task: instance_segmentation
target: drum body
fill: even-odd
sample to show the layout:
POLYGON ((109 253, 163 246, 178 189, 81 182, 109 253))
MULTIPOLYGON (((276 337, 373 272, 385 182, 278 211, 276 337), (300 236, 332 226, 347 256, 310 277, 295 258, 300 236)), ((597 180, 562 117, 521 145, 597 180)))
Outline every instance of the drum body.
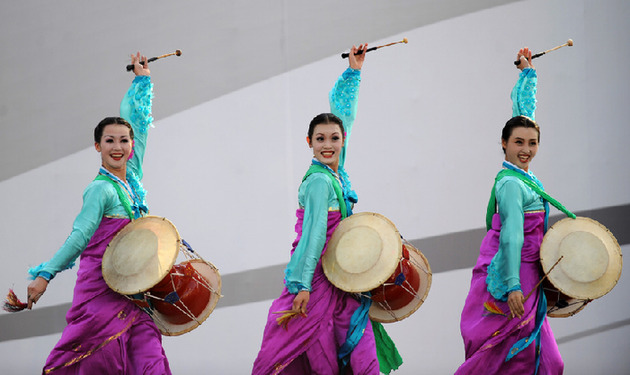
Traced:
POLYGON ((574 315, 580 311, 591 301, 601 297, 613 289, 620 277, 622 268, 622 254, 617 240, 608 229, 596 221, 586 217, 577 217, 576 219, 566 218, 555 223, 546 233, 541 244, 540 257, 542 267, 547 277, 548 282, 542 287, 548 300, 548 317, 566 317, 574 315))
POLYGON ((432 283, 432 275, 429 263, 420 250, 419 250, 403 239, 402 248, 403 246, 402 257, 396 270, 385 283, 371 291, 373 302, 369 312, 371 320, 383 323, 390 323, 402 320, 408 317, 418 310, 427 298, 432 283))
POLYGON ((109 244, 103 257, 103 276, 108 286, 117 292, 124 295, 149 314, 164 335, 175 336, 188 332, 197 327, 211 314, 221 296, 221 279, 217 268, 211 263, 203 259, 184 241, 180 237, 174 225, 164 217, 146 216, 131 222, 120 231, 109 244), (179 255, 186 259, 175 265, 179 255))
POLYGON ((210 298, 211 291, 205 284, 206 280, 198 273, 191 262, 185 262, 173 266, 168 275, 160 282, 150 289, 149 293, 157 299, 153 303, 155 310, 162 314, 165 320, 173 324, 184 324, 193 320, 195 316, 200 316, 210 298))
POLYGON ((145 299, 153 306, 152 317, 162 334, 169 336, 177 336, 188 332, 198 327, 205 321, 215 308, 221 295, 221 277, 216 267, 203 259, 192 259, 175 265, 165 279, 143 294, 145 299))
POLYGON ((401 308, 412 302, 416 294, 420 287, 420 277, 417 270, 410 262, 409 248, 403 244, 402 256, 394 273, 381 285, 370 292, 373 302, 382 304, 392 310, 396 310, 401 308))

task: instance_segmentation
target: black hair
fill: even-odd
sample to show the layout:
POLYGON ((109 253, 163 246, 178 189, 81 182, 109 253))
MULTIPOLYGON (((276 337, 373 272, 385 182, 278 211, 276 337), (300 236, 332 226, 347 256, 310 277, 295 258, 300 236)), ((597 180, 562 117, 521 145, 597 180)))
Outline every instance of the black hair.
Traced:
POLYGON ((312 119, 309 125, 308 132, 308 137, 311 141, 315 127, 320 124, 337 124, 340 128, 342 135, 342 139, 346 138, 345 137, 345 129, 343 125, 343 121, 335 115, 331 113, 321 113, 312 119))
POLYGON ((129 130, 130 136, 133 141, 134 137, 133 127, 122 117, 107 117, 101 120, 94 130, 94 140, 96 143, 100 143, 102 136, 104 128, 108 125, 114 124, 123 125, 130 129, 129 130))

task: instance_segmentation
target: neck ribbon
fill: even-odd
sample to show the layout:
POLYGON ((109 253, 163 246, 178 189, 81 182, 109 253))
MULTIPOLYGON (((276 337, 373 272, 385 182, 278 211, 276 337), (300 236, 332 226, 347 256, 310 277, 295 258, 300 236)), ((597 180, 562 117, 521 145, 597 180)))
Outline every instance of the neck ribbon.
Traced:
POLYGON ((348 215, 347 205, 344 198, 342 189, 341 184, 336 176, 327 168, 321 165, 317 164, 312 164, 306 173, 302 180, 303 182, 309 176, 314 173, 323 173, 330 177, 335 193, 339 202, 339 208, 343 219, 347 217, 348 215))
POLYGON ((486 223, 487 230, 490 230, 492 226, 492 217, 496 211, 496 197, 495 195, 496 183, 506 176, 512 176, 520 179, 525 185, 529 187, 535 192, 543 198, 545 209, 545 232, 547 229, 549 211, 549 203, 568 216, 575 219, 576 215, 571 212, 567 209, 558 201, 545 192, 540 181, 536 179, 531 175, 507 162, 503 162, 503 166, 507 168, 499 172, 495 178, 495 182, 491 191, 490 199, 487 206, 486 223))

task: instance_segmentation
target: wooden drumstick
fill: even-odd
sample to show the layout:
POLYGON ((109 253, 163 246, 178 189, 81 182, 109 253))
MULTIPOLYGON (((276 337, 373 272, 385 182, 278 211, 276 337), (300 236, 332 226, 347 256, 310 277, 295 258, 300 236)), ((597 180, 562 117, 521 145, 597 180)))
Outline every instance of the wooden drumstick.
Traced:
MULTIPOLYGON (((558 49, 567 46, 573 46, 573 41, 574 40, 570 39, 564 44, 560 45, 548 50, 532 55, 531 59, 537 58, 547 53, 558 49)), ((515 62, 514 60, 514 64, 518 66, 520 64, 520 60, 516 60, 515 62)))
MULTIPOLYGON (((157 60, 163 58, 170 56, 176 55, 177 56, 181 56, 182 52, 182 51, 178 49, 175 52, 162 55, 155 57, 150 58, 145 62, 149 63, 157 60)), ((132 71, 134 67, 134 65, 132 64, 130 64, 126 66, 126 70, 128 71, 132 71)))
MULTIPOLYGON (((361 50, 354 54, 357 55, 361 55, 361 54, 376 50, 383 47, 391 46, 396 44, 403 43, 407 44, 408 43, 408 39, 407 38, 403 38, 403 40, 386 44, 384 45, 369 48, 365 51, 361 50)), ((349 57, 349 53, 342 53, 341 56, 343 58, 347 58, 349 57)))
POLYGON ((525 303, 527 300, 531 295, 540 285, 548 276, 549 274, 553 269, 563 258, 563 256, 560 256, 560 257, 549 270, 548 272, 544 274, 544 275, 541 279, 536 285, 529 293, 525 298, 523 303, 525 303))

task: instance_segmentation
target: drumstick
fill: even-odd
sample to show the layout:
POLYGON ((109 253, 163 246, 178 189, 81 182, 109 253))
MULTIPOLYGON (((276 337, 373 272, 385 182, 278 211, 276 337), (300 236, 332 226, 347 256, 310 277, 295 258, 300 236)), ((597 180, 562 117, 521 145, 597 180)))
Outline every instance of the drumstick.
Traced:
POLYGON ((549 270, 547 273, 545 273, 541 279, 536 285, 529 293, 525 298, 523 303, 525 303, 527 300, 531 295, 540 285, 547 277, 549 274, 553 269, 560 261, 563 257, 562 255, 554 264, 549 270))
MULTIPOLYGON (((178 49, 175 52, 162 55, 155 57, 150 58, 145 62, 149 63, 157 60, 163 58, 174 55, 179 56, 181 56, 182 52, 182 51, 178 49)), ((126 66, 126 70, 128 71, 132 71, 134 67, 134 65, 132 64, 130 64, 126 66)))
MULTIPOLYGON (((547 53, 558 49, 567 46, 573 46, 573 41, 574 40, 570 39, 564 44, 560 45, 548 50, 535 54, 531 56, 531 59, 537 58, 547 53)), ((516 60, 515 62, 514 60, 514 64, 518 66, 520 64, 520 60, 516 60)))
MULTIPOLYGON (((360 50, 354 54, 357 55, 361 55, 361 54, 376 50, 383 47, 391 46, 396 44, 403 43, 407 44, 408 43, 408 39, 407 38, 403 38, 403 40, 386 44, 384 45, 369 48, 366 50, 360 50)), ((349 57, 349 53, 342 53, 341 56, 343 58, 347 58, 349 57)))

